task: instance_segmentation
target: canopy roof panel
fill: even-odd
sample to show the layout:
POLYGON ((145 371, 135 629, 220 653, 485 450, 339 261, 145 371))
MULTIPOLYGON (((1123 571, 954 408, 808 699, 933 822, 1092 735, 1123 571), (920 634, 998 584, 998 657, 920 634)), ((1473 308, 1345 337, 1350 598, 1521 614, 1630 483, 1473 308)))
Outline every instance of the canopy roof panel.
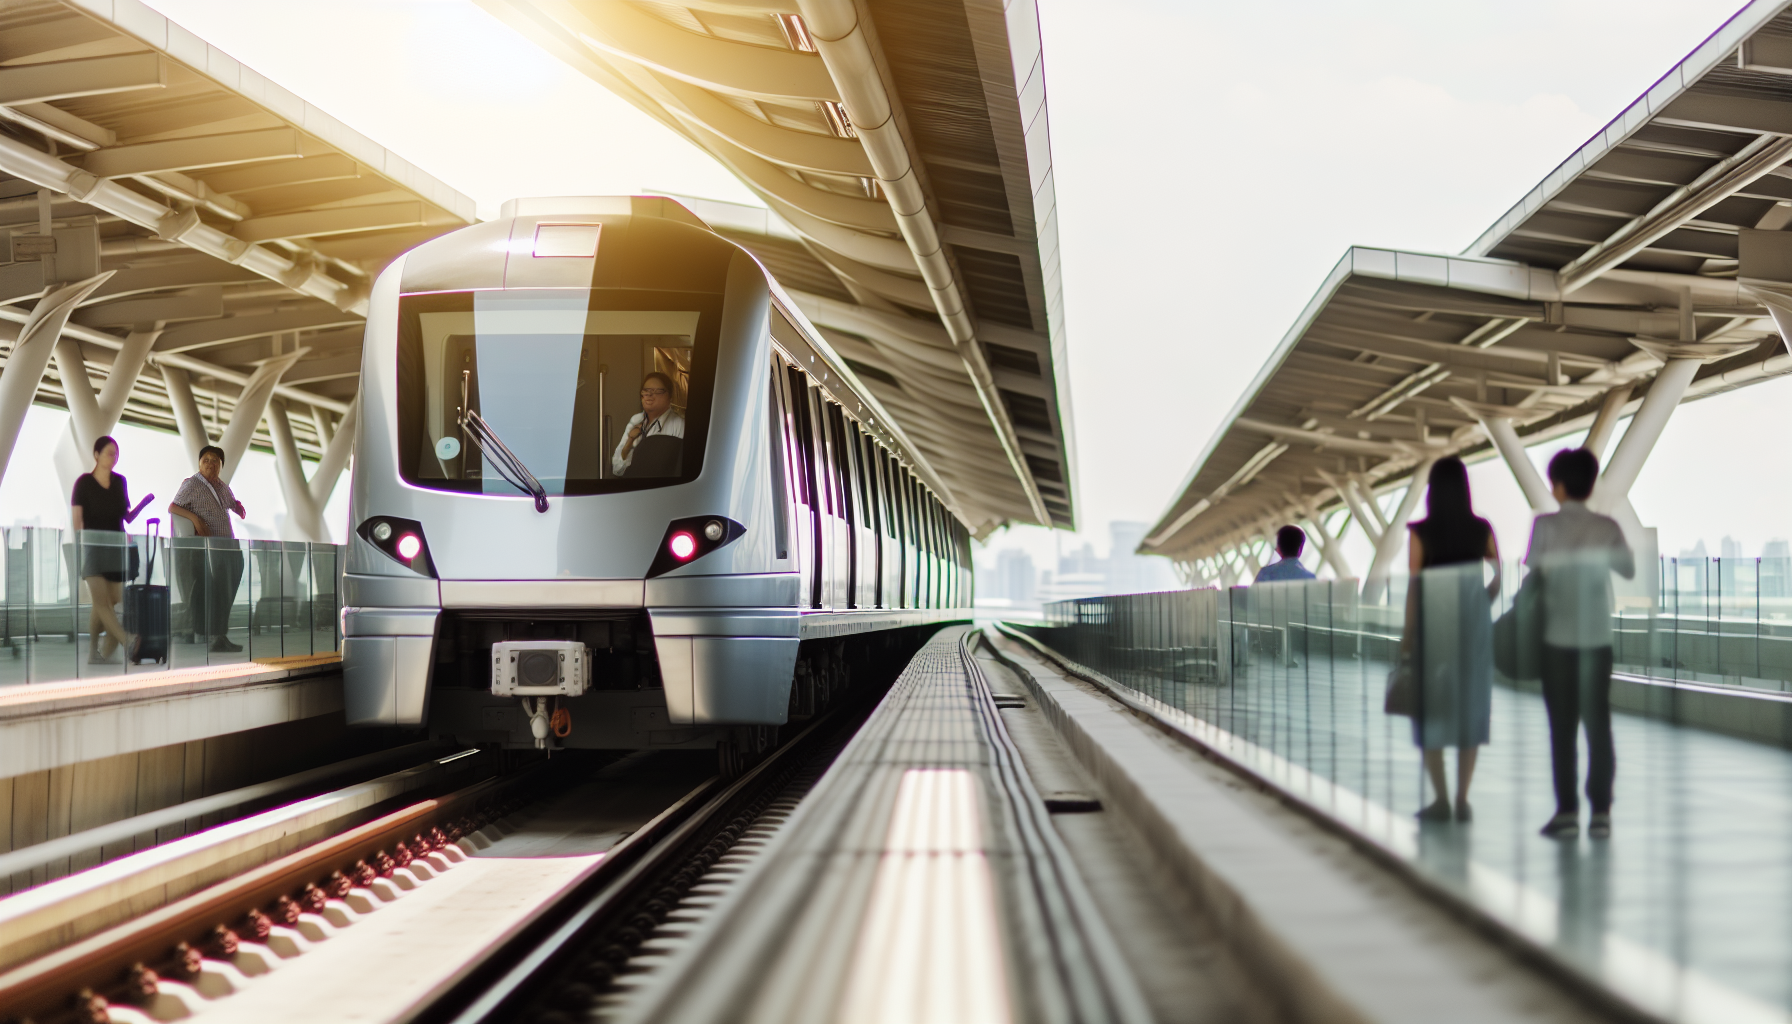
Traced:
MULTIPOLYGON (((314 454, 357 394, 363 313, 371 280, 390 260, 419 242, 474 221, 474 202, 135 0, 12 0, 0 4, 0 292, 0 320, 22 323, 48 283, 113 272, 73 316, 65 335, 77 341, 93 378, 105 378, 127 332, 160 330, 150 362, 188 371, 203 406, 227 422, 242 384, 269 358, 300 354, 281 378, 276 394, 317 414, 293 419, 299 447, 314 454), (37 237, 47 219, 57 250, 46 260, 37 237)), ((160 373, 138 376, 122 417, 129 422, 171 429, 175 418, 160 373)), ((39 401, 64 404, 61 381, 54 370, 40 388, 39 401)))
POLYGON ((1585 429, 1609 403, 1614 416, 1637 406, 1669 354, 1695 350, 1706 358, 1686 396, 1693 399, 1792 371, 1773 307, 1786 316, 1792 269, 1792 69, 1792 3, 1776 0, 1746 6, 1458 256, 1353 248, 1340 261, 1227 418, 1140 549, 1192 564, 1272 532, 1278 525, 1348 504, 1344 489, 1358 484, 1370 490, 1407 476, 1426 459, 1445 452, 1473 456, 1491 448, 1483 420, 1508 419, 1519 436, 1536 441, 1585 429))
POLYGON ((759 257, 837 347, 946 483, 945 501, 979 534, 1011 521, 1074 526, 1070 406, 1063 376, 1065 335, 1042 60, 1034 0, 870 0, 626 2, 622 0, 480 0, 481 4, 567 62, 710 153, 763 199, 771 215, 705 206, 718 228, 759 257))

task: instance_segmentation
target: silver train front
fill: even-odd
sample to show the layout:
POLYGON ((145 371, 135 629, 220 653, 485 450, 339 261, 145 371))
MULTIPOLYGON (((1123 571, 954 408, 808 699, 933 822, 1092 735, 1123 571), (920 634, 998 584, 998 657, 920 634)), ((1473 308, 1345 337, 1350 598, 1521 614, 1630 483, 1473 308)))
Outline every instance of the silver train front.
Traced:
POLYGON ((758 261, 667 199, 515 200, 498 220, 462 229, 415 249, 383 271, 370 293, 342 611, 346 715, 351 725, 421 727, 465 741, 513 747, 540 746, 525 702, 492 693, 491 644, 521 639, 574 640, 592 652, 591 689, 555 702, 570 715, 570 731, 553 745, 619 749, 714 746, 726 726, 778 726, 788 720, 802 639, 962 617, 945 609, 873 610, 814 583, 839 533, 791 493, 776 388, 767 388, 768 369, 802 357, 780 352, 770 330, 775 287, 758 261), (610 465, 642 373, 636 349, 689 369, 683 473, 646 482, 616 475, 610 465), (474 453, 455 423, 454 374, 438 362, 484 358, 484 367, 461 378, 485 389, 471 399, 544 478, 547 511, 486 468, 473 480, 474 453), (589 314, 622 334, 585 336, 582 356, 529 317, 564 316, 568 296, 591 296, 590 306, 701 307, 686 350, 662 322, 629 323, 628 310, 589 314), (565 396, 591 386, 594 367, 604 423, 576 411, 565 469, 538 420, 564 419, 565 396), (677 528, 726 521, 728 537, 681 565, 666 556, 677 528), (415 534, 415 557, 393 546, 415 534), (564 371, 576 363, 579 380, 569 386, 564 371))

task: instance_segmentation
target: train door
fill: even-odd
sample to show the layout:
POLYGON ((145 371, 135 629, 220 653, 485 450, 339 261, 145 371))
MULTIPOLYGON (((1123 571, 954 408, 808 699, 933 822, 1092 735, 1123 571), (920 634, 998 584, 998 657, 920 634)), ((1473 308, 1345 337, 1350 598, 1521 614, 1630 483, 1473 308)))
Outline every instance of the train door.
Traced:
POLYGON ((826 569, 823 501, 825 488, 820 477, 814 424, 813 399, 806 372, 793 366, 787 369, 790 435, 793 455, 793 479, 797 481, 797 492, 804 507, 798 518, 807 564, 805 568, 809 608, 822 608, 826 599, 826 569))
POLYGON ((823 397, 821 402, 823 435, 825 442, 833 517, 828 537, 832 549, 829 578, 833 596, 831 607, 842 609, 852 606, 852 587, 855 575, 855 542, 850 502, 850 471, 843 428, 844 418, 840 405, 823 397))
POLYGON ((813 568, 806 544, 809 535, 806 526, 808 506, 800 449, 789 389, 791 369, 777 353, 772 354, 770 364, 768 418, 769 423, 776 555, 780 559, 791 559, 799 573, 800 594, 809 595, 813 568))
POLYGON ((852 590, 854 607, 876 607, 876 520, 871 498, 870 482, 873 469, 866 457, 866 436, 855 420, 847 419, 844 434, 850 465, 850 489, 849 502, 854 514, 855 561, 854 584, 852 590))
POLYGON ((867 515, 871 552, 870 562, 872 583, 871 604, 876 607, 885 607, 884 548, 886 510, 881 486, 883 462, 881 450, 872 436, 862 433, 860 440, 861 465, 864 471, 864 492, 867 498, 867 515))

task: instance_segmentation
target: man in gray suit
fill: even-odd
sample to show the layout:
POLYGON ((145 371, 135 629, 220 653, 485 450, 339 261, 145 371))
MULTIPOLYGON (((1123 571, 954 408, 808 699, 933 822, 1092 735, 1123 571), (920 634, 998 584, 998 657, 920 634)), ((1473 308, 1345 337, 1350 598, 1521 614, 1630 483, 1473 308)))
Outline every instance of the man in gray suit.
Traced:
POLYGON ((1599 473, 1598 457, 1584 448, 1558 452, 1549 463, 1548 475, 1561 511, 1537 517, 1525 561, 1532 572, 1541 573, 1544 629, 1541 669, 1543 694, 1549 721, 1557 812, 1541 830, 1546 837, 1569 838, 1579 835, 1577 784, 1578 731, 1584 721, 1589 746, 1589 772, 1586 789, 1592 812, 1587 832, 1595 839, 1610 836, 1615 758, 1611 729, 1610 692, 1613 661, 1613 601, 1611 573, 1634 578, 1635 558, 1617 521, 1586 508, 1599 473))

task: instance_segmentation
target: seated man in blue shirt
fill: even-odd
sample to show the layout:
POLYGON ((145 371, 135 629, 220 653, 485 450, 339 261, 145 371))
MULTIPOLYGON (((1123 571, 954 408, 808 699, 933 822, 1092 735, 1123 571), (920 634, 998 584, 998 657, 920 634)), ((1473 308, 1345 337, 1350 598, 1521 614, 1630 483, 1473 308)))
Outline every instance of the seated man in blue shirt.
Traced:
POLYGON ((1285 525, 1278 530, 1276 537, 1276 547, 1280 556, 1278 560, 1263 567, 1256 575, 1254 582, 1259 583, 1285 581, 1312 580, 1316 575, 1304 567, 1299 560, 1306 542, 1306 536, 1300 528, 1294 525, 1285 525))

